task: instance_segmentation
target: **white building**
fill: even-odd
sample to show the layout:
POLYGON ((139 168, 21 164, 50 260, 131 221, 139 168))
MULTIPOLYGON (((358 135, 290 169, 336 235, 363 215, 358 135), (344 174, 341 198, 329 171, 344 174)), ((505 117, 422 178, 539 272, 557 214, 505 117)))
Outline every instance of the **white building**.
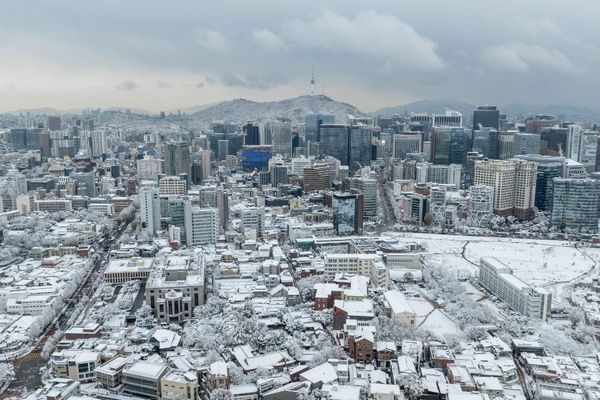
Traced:
POLYGON ((161 196, 171 196, 184 195, 186 192, 186 182, 178 176, 165 176, 159 179, 159 191, 161 196))
POLYGON ((480 268, 479 281, 486 289, 506 303, 512 309, 522 314, 532 318, 546 320, 550 313, 551 309, 551 294, 547 291, 543 289, 533 287, 513 275, 512 270, 507 266, 495 258, 491 257, 482 257, 480 260, 480 268))
POLYGON ((204 260, 195 260, 186 256, 175 256, 171 255, 151 271, 152 272, 146 284, 145 295, 146 301, 154 311, 157 318, 161 321, 179 323, 192 317, 194 308, 204 304, 204 260))
POLYGON ((140 191, 139 195, 140 199, 140 207, 142 227, 151 235, 155 235, 160 229, 160 219, 161 215, 160 210, 160 193, 158 188, 152 187, 143 187, 140 191))
POLYGON ((248 238, 253 237, 259 239, 263 237, 263 232, 265 228, 265 219, 264 208, 254 207, 244 208, 241 212, 241 225, 242 233, 248 238))
POLYGON ((325 274, 328 280, 332 280, 336 274, 342 273, 343 274, 360 275, 368 277, 373 285, 384 288, 388 288, 388 273, 387 268, 381 257, 376 254, 327 254, 324 259, 325 267, 325 274))
POLYGON ((488 160, 475 162, 475 176, 474 183, 477 185, 484 185, 494 187, 494 196, 493 207, 494 213, 503 216, 515 215, 518 219, 527 219, 531 217, 535 201, 535 195, 537 171, 537 166, 535 163, 518 159, 512 160, 488 160))
POLYGON ((470 186, 470 195, 468 204, 467 225, 474 227, 481 227, 493 216, 494 187, 481 185, 470 186))
POLYGON ((395 290, 385 291, 384 295, 386 312, 389 313, 390 318, 391 318, 407 325, 415 325, 416 317, 416 313, 410 305, 403 294, 400 292, 395 290))
POLYGON ((137 175, 139 179, 146 180, 156 180, 159 174, 163 174, 163 169, 162 164, 163 160, 151 157, 145 157, 147 158, 140 159, 136 161, 137 171, 137 175))
POLYGON ((216 208, 202 208, 198 206, 194 206, 187 200, 184 207, 184 221, 186 236, 186 242, 188 247, 200 246, 205 245, 217 243, 219 232, 219 210, 216 208))

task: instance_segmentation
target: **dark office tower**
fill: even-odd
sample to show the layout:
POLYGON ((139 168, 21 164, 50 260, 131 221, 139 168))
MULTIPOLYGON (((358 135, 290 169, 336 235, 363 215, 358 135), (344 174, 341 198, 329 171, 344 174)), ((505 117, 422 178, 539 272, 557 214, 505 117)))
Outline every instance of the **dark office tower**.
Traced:
POLYGON ((166 144, 164 150, 164 166, 163 170, 165 175, 172 176, 176 176, 183 174, 191 175, 190 147, 188 143, 184 142, 172 142, 166 144))
POLYGON ((553 178, 560 178, 562 175, 563 167, 562 162, 556 162, 552 163, 550 162, 538 163, 536 181, 535 206, 542 211, 551 211, 552 207, 553 193, 553 178))
POLYGON ((475 111, 474 109, 473 118, 473 130, 476 130, 480 128, 493 128, 499 131, 500 127, 500 113, 496 106, 479 106, 475 111))
POLYGON ((298 132, 292 132, 292 151, 294 155, 296 150, 300 145, 300 137, 298 132))
POLYGON ((9 133, 9 142, 14 149, 26 149, 26 141, 27 129, 21 128, 12 128, 9 133))
POLYGON ((286 165, 271 165, 270 176, 270 182, 273 187, 277 187, 281 184, 288 184, 288 169, 286 165))
POLYGON ((56 131, 60 129, 61 121, 60 117, 58 116, 49 116, 48 119, 48 129, 52 131, 56 131))
POLYGON ((348 160, 349 150, 349 140, 350 130, 347 125, 339 124, 320 125, 320 154, 323 156, 331 156, 338 159, 342 165, 348 165, 349 159, 348 160))
POLYGON ((202 183, 203 177, 203 169, 202 162, 201 160, 197 160, 192 162, 191 169, 191 183, 195 185, 200 184, 202 183))
POLYGON ((112 178, 116 178, 120 177, 120 166, 118 165, 112 165, 110 168, 112 178))
POLYGON ((499 134, 498 130, 491 128, 481 128, 473 131, 472 136, 472 151, 477 152, 483 154, 485 158, 494 159, 499 159, 500 152, 499 147, 499 134))
POLYGON ((346 235, 361 234, 363 229, 363 194, 346 194, 334 193, 332 197, 333 220, 334 230, 336 235, 346 235))
POLYGON ((243 126, 243 132, 245 136, 245 145, 259 145, 260 143, 260 136, 259 127, 251 123, 247 123, 247 124, 243 126))
POLYGON ((360 168, 371 164, 371 149, 373 132, 371 127, 364 125, 359 125, 350 127, 348 164, 350 173, 352 173, 360 168))
POLYGON ((222 140, 218 140, 217 159, 220 161, 224 161, 229 153, 229 140, 225 139, 220 139, 222 140))
POLYGON ((319 141, 319 133, 321 125, 329 125, 334 124, 334 116, 330 114, 309 114, 305 116, 305 140, 308 141, 315 142, 319 141))
POLYGON ((432 129, 431 152, 432 163, 445 165, 454 164, 463 164, 463 160, 466 153, 466 137, 464 128, 450 127, 436 127, 432 129))
POLYGON ((27 129, 26 136, 26 148, 30 150, 40 150, 40 138, 42 130, 37 128, 33 128, 31 129, 27 129))
POLYGON ((40 138, 40 150, 42 159, 47 160, 47 159, 50 155, 50 141, 49 132, 45 131, 41 133, 40 138))
POLYGON ((567 151, 567 143, 569 132, 568 128, 551 127, 553 128, 547 128, 542 131, 541 136, 540 152, 544 155, 559 156, 566 155, 567 151))

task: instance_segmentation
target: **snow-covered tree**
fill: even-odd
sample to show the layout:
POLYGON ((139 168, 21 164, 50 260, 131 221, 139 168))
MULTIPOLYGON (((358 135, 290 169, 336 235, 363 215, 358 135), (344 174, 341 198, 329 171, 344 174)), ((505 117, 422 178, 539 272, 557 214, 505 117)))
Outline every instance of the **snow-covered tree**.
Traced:
POLYGON ((9 363, 2 362, 1 364, 0 362, 0 387, 4 384, 12 381, 15 377, 15 373, 13 364, 9 363))
POLYGON ((408 400, 418 400, 423 393, 423 386, 421 381, 419 377, 415 374, 400 374, 398 382, 400 386, 404 391, 408 400))
POLYGON ((217 390, 213 390, 210 394, 209 400, 229 400, 233 399, 233 397, 230 391, 225 389, 215 389, 217 390))

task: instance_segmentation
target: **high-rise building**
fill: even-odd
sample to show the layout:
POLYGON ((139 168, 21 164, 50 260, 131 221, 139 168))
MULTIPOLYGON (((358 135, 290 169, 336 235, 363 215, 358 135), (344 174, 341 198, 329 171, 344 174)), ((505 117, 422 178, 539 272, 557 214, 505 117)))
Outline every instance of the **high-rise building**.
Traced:
POLYGON ((270 182, 273 187, 276 187, 282 184, 288 184, 288 169, 287 165, 279 164, 272 164, 270 170, 270 182))
POLYGON ((438 165, 427 163, 427 173, 426 182, 431 183, 445 184, 454 185, 454 187, 458 189, 460 187, 461 179, 462 165, 458 164, 442 165, 438 165))
POLYGON ((163 160, 148 156, 144 158, 136 160, 137 171, 137 175, 139 179, 150 180, 156 180, 158 176, 163 173, 163 160))
POLYGON ((219 233, 219 212, 217 208, 204 208, 192 205, 191 201, 187 201, 185 204, 184 214, 185 213, 184 221, 186 234, 186 242, 188 247, 192 247, 206 245, 214 244, 217 242, 219 233))
POLYGON ((515 131, 505 131, 499 133, 498 140, 498 158, 504 160, 510 159, 514 157, 515 153, 515 131))
POLYGON ((70 174, 70 178, 71 178, 77 182, 84 185, 86 189, 85 195, 92 197, 96 196, 96 185, 95 174, 92 170, 91 172, 75 172, 70 174))
POLYGON ((327 190, 331 188, 332 179, 332 175, 331 170, 329 165, 320 163, 316 163, 311 166, 305 167, 303 171, 303 187, 305 192, 309 192, 323 190, 327 190))
POLYGON ((488 160, 488 161, 475 161, 475 175, 474 184, 480 185, 490 186, 494 188, 494 200, 493 205, 494 213, 503 216, 515 215, 517 218, 524 219, 531 217, 535 201, 535 191, 537 168, 536 163, 520 160, 488 160))
POLYGON ((332 196, 333 219, 334 231, 336 235, 346 235, 361 234, 363 227, 363 194, 335 193, 332 196))
POLYGON ((341 165, 348 165, 349 145, 349 139, 350 131, 347 125, 341 124, 324 124, 320 126, 320 137, 319 146, 321 155, 334 157, 340 161, 341 165))
POLYGON ((350 127, 348 150, 348 164, 350 172, 351 173, 365 166, 369 166, 371 163, 371 158, 372 136, 373 132, 371 126, 363 125, 354 125, 350 127))
POLYGON ((526 133, 539 134, 547 128, 553 127, 557 127, 560 125, 560 121, 550 116, 540 115, 526 120, 526 133))
POLYGON ((598 132, 590 131, 583 131, 581 135, 580 142, 579 156, 577 160, 582 163, 588 172, 594 172, 596 165, 596 155, 598 147, 598 140, 600 136, 598 132))
POLYGON ((472 151, 483 154, 485 158, 494 159, 499 159, 500 154, 499 139, 500 134, 498 130, 492 128, 486 127, 472 131, 472 151))
POLYGON ((584 231, 597 232, 600 203, 600 180, 584 179, 553 178, 553 196, 551 218, 551 224, 562 229, 571 229, 579 231, 584 231))
POLYGON ((242 127, 245 136, 244 141, 244 145, 260 145, 260 135, 259 126, 248 123, 242 127))
POLYGON ((405 159, 408 153, 416 153, 421 152, 422 148, 422 134, 419 132, 414 133, 408 132, 403 132, 402 134, 393 134, 393 151, 392 153, 393 157, 400 160, 405 159))
POLYGON ((464 128, 440 127, 436 127, 432 129, 431 152, 431 161, 435 164, 441 164, 445 165, 454 164, 462 164, 466 149, 466 138, 464 128))
POLYGON ((333 115, 329 114, 316 114, 307 114, 305 117, 305 123, 304 127, 305 139, 306 141, 315 142, 319 142, 319 134, 320 126, 324 124, 326 125, 335 123, 333 115))
POLYGON ((218 140, 218 146, 217 157, 218 161, 224 161, 229 153, 229 147, 230 141, 226 139, 220 139, 222 140, 218 140))
POLYGON ((211 158, 212 154, 210 150, 200 150, 199 153, 199 158, 202 164, 202 179, 203 181, 209 178, 211 173, 211 158))
POLYGON ((241 211, 241 228, 242 232, 245 236, 254 237, 257 239, 263 239, 263 231, 265 228, 265 219, 264 208, 258 207, 249 207, 245 208, 241 211))
POLYGON ((463 127, 463 117, 462 113, 455 111, 448 110, 443 114, 433 114, 432 127, 439 127, 443 126, 448 127, 463 127))
POLYGON ((159 191, 161 196, 174 196, 183 195, 187 192, 186 181, 180 176, 161 176, 159 179, 159 191))
POLYGON ((493 214, 494 191, 494 187, 482 185, 472 185, 469 190, 470 194, 468 204, 467 225, 475 227, 482 227, 490 220, 493 214))
POLYGON ((578 125, 569 125, 567 129, 566 156, 568 158, 578 161, 579 159, 580 145, 582 133, 582 128, 578 125))
POLYGON ((52 131, 56 131, 60 129, 61 122, 61 118, 58 116, 49 116, 48 119, 48 129, 52 131))
POLYGON ((268 169, 268 164, 273 155, 273 147, 270 145, 261 145, 259 146, 244 146, 241 153, 241 161, 242 169, 249 172, 254 170, 265 171, 268 169))
POLYGON ((474 110, 473 117, 473 130, 477 130, 481 128, 493 128, 496 130, 500 130, 500 113, 496 106, 478 106, 476 110, 474 110))
POLYGON ((139 192, 140 202, 140 208, 142 228, 146 230, 151 235, 153 235, 160 230, 160 219, 161 215, 160 206, 160 196, 159 189, 155 187, 142 187, 139 192))
POLYGON ((377 214, 377 203, 378 197, 377 184, 377 180, 361 176, 348 179, 348 185, 350 189, 358 190, 363 196, 363 205, 364 217, 367 218, 375 217, 377 214))
POLYGON ((532 133, 522 133, 518 132, 514 134, 514 155, 540 154, 540 135, 532 133))
POLYGON ((191 172, 190 147, 188 143, 184 142, 170 142, 165 145, 163 154, 164 160, 164 173, 167 175, 177 176, 181 174, 186 174, 190 177, 191 172))
POLYGON ((264 124, 265 135, 271 138, 271 143, 273 147, 273 151, 275 155, 280 155, 287 159, 291 158, 293 154, 292 149, 292 132, 291 123, 287 121, 269 121, 264 124))
POLYGON ((569 132, 569 128, 555 127, 547 128, 542 131, 541 136, 540 152, 544 155, 557 156, 565 156, 567 151, 567 144, 569 132))

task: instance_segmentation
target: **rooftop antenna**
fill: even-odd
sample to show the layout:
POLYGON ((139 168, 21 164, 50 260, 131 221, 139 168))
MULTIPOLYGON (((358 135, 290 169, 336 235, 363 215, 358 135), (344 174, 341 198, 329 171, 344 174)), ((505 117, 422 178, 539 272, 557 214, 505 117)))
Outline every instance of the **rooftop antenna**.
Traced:
POLYGON ((311 96, 315 95, 314 94, 315 79, 314 76, 314 67, 312 67, 311 78, 310 82, 311 88, 311 96))

